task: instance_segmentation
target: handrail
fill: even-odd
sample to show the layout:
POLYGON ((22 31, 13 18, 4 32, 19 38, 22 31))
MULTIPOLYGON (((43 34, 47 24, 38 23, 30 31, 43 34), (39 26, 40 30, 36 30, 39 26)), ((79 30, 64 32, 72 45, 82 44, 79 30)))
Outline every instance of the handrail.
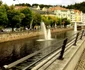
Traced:
MULTIPOLYGON (((10 63, 10 64, 6 65, 3 66, 5 69, 8 69, 13 67, 19 64, 19 63, 22 63, 24 61, 40 53, 40 52, 48 48, 47 48, 50 47, 49 45, 49 46, 40 50, 35 52, 20 59, 15 61, 15 62, 10 63)), ((56 43, 56 42, 50 46, 52 46, 52 45, 58 44, 58 43, 61 42, 62 40, 61 40, 60 41, 56 43)), ((64 39, 63 39, 64 40, 64 39)))
MULTIPOLYGON (((72 42, 71 45, 66 44, 68 45, 65 46, 69 46, 64 50, 66 51, 72 46, 76 37, 70 42, 72 42)), ((42 64, 39 64, 39 65, 33 68, 32 70, 37 70, 42 67, 38 67, 42 64)), ((45 70, 48 68, 51 63, 47 65, 46 66, 44 69, 45 70)), ((56 60, 55 58, 52 63, 56 60)), ((67 36, 66 40, 68 38, 67 36)), ((43 65, 45 64, 44 62, 43 65)), ((69 41, 68 43, 70 43, 69 41)), ((62 59, 61 57, 60 59, 62 59)), ((24 70, 26 70, 25 68, 24 70)), ((65 40, 64 41, 65 43, 65 40)), ((77 41, 76 40, 76 42, 77 42, 77 41)), ((62 55, 62 57, 63 57, 63 56, 62 55)), ((58 59, 59 59, 59 58, 58 57, 58 59)))
MULTIPOLYGON (((54 50, 48 54, 41 58, 29 65, 22 69, 23 70, 27 70, 25 69, 29 68, 40 61, 44 59, 53 53, 59 49, 60 49, 60 47, 54 50)), ((57 52, 57 54, 58 54, 58 53, 57 52)))
MULTIPOLYGON (((59 59, 63 59, 63 58, 65 47, 69 47, 67 46, 72 45, 74 44, 76 47, 76 42, 78 41, 79 35, 77 35, 81 33, 79 32, 76 33, 70 36, 65 38, 66 39, 60 40, 60 41, 56 43, 56 42, 52 45, 51 46, 55 45, 55 44, 59 44, 58 43, 63 41, 63 43, 61 53, 59 57, 59 59)), ((14 62, 7 65, 4 65, 5 70, 6 69, 11 68, 19 64, 20 63, 21 63, 26 60, 38 54, 47 48, 50 47, 50 46, 47 47, 33 53, 22 58, 14 62)), ((28 68, 29 68, 42 60, 50 55, 56 51, 61 48, 61 46, 57 48, 53 50, 51 50, 53 51, 49 53, 36 61, 32 63, 24 68, 22 69, 25 70, 28 68)), ((82 37, 84 32, 84 31, 82 31, 81 34, 82 37)))

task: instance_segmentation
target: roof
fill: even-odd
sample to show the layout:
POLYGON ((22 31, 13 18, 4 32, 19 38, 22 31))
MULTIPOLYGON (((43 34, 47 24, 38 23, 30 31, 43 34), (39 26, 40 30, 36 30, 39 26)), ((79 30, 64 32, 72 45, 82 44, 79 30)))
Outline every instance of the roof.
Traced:
POLYGON ((68 9, 60 7, 61 6, 55 6, 57 7, 53 7, 49 8, 49 11, 60 10, 68 10, 68 9))
POLYGON ((15 9, 18 9, 27 8, 27 6, 15 6, 15 9))
POLYGON ((80 10, 76 10, 74 9, 75 14, 76 13, 80 13, 79 14, 82 12, 80 10))

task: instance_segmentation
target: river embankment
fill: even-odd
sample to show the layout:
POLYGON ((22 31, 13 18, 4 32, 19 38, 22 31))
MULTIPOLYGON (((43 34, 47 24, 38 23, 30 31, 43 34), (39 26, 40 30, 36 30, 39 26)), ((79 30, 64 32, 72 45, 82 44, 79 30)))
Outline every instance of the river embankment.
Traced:
MULTIPOLYGON (((0 34, 0 42, 12 41, 13 40, 22 39, 36 36, 43 35, 43 33, 42 32, 38 30, 39 31, 34 30, 36 31, 30 31, 18 32, 4 33, 6 34, 2 33, 4 34, 0 34)), ((51 33, 58 32, 60 32, 72 30, 72 28, 57 28, 55 29, 51 29, 51 33)))

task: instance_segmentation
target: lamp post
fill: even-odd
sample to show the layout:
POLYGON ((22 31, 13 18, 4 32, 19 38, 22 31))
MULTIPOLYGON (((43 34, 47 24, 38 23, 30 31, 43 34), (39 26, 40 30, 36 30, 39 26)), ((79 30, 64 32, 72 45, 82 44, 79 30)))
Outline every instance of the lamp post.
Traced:
POLYGON ((74 31, 77 31, 77 24, 75 20, 74 27, 74 31))

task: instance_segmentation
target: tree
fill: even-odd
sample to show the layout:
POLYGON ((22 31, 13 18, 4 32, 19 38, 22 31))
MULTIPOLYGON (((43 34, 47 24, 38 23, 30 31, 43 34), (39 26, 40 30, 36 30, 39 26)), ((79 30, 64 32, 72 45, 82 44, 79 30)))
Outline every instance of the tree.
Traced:
POLYGON ((26 6, 30 7, 32 6, 28 3, 24 4, 26 3, 21 3, 23 4, 15 4, 15 6, 26 6))
POLYGON ((2 26, 6 26, 8 22, 8 20, 6 10, 4 6, 0 6, 0 25, 2 26))
POLYGON ((32 7, 36 6, 36 7, 40 5, 38 4, 32 4, 32 7))
POLYGON ((16 15, 12 18, 13 23, 17 24, 15 25, 18 29, 19 28, 21 24, 20 24, 23 18, 25 17, 24 14, 20 13, 16 15))
POLYGON ((72 9, 76 9, 80 10, 85 13, 85 7, 84 9, 85 5, 85 2, 80 2, 82 3, 76 3, 72 5, 69 5, 65 8, 72 9))
POLYGON ((65 19, 62 19, 62 23, 64 26, 65 29, 67 25, 71 23, 70 22, 67 18, 63 18, 65 19))
POLYGON ((4 8, 5 6, 6 12, 9 10, 9 6, 7 4, 3 4, 4 8))
POLYGON ((42 16, 41 18, 43 22, 44 22, 46 26, 48 26, 50 21, 48 20, 48 16, 42 16))
POLYGON ((32 4, 32 8, 34 5, 35 7, 40 6, 40 8, 47 7, 47 8, 52 7, 54 7, 52 5, 48 5, 40 4, 32 4))
POLYGON ((56 18, 58 17, 52 16, 48 16, 48 20, 50 25, 52 26, 56 26, 54 25, 57 24, 58 19, 56 18))
POLYGON ((1 0, 0 2, 0 6, 1 6, 3 2, 1 0))
POLYGON ((26 26, 27 27, 30 27, 30 24, 32 20, 32 12, 29 8, 25 8, 21 10, 21 14, 22 12, 25 16, 22 21, 21 23, 23 27, 24 25, 24 30, 26 26))
POLYGON ((62 18, 58 18, 57 25, 60 26, 62 22, 62 18))
POLYGON ((35 25, 40 25, 41 19, 41 15, 38 13, 34 12, 33 15, 33 24, 32 22, 33 29, 35 25))
POLYGON ((9 9, 7 13, 9 21, 9 26, 12 27, 12 31, 14 31, 14 27, 19 27, 21 22, 24 17, 25 17, 23 13, 21 13, 17 10, 13 9, 10 9, 10 11, 9 9))
POLYGON ((12 4, 9 8, 9 10, 11 10, 15 9, 15 6, 13 5, 12 4))

